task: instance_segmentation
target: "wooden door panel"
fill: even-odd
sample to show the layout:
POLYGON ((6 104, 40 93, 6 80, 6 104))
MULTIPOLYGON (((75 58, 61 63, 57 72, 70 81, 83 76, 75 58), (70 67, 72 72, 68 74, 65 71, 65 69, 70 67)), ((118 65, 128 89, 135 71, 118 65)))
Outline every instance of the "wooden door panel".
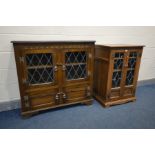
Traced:
POLYGON ((76 102, 76 101, 89 98, 92 94, 91 93, 90 86, 86 84, 82 84, 84 85, 80 85, 68 86, 63 88, 63 92, 64 92, 66 96, 65 103, 68 102, 68 103, 72 102, 76 102))
POLYGON ((120 97, 120 93, 121 93, 120 89, 113 90, 112 88, 110 95, 110 99, 116 99, 120 97))
POLYGON ((56 95, 58 92, 58 88, 56 88, 54 89, 47 90, 41 91, 36 91, 27 93, 26 96, 28 97, 27 100, 29 103, 30 108, 33 109, 39 108, 42 107, 46 107, 53 106, 60 103, 58 102, 60 101, 56 100, 56 95))
POLYGON ((127 87, 125 88, 124 89, 123 95, 124 97, 129 96, 127 97, 132 96, 134 95, 134 88, 132 87, 127 87))

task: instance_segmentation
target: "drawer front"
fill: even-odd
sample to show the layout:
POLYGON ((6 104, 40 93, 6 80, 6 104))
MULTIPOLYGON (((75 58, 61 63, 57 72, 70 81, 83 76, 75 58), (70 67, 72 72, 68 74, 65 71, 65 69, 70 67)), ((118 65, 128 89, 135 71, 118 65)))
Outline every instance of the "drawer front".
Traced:
POLYGON ((129 96, 129 97, 134 95, 134 88, 132 87, 128 88, 124 88, 124 97, 129 96))
POLYGON ((115 89, 117 90, 111 90, 110 97, 110 99, 116 99, 120 98, 120 96, 121 90, 119 89, 115 89))
POLYGON ((58 102, 56 99, 56 95, 58 91, 58 89, 56 88, 54 89, 53 89, 41 91, 30 92, 25 95, 24 97, 24 101, 25 107, 30 109, 32 110, 41 108, 50 107, 51 107, 55 105, 59 103, 58 102))
POLYGON ((81 101, 81 100, 90 98, 92 94, 90 86, 86 84, 81 85, 70 86, 63 88, 63 90, 64 94, 65 92, 66 97, 64 101, 64 103, 76 102, 81 101))

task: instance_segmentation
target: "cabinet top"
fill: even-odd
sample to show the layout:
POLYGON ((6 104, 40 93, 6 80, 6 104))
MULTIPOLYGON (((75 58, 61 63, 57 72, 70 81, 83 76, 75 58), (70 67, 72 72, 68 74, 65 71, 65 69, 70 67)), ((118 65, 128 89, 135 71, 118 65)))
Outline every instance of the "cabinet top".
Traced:
POLYGON ((106 45, 98 44, 95 46, 100 46, 114 48, 118 48, 125 47, 123 48, 128 47, 146 47, 143 45, 137 45, 123 44, 108 44, 106 45))
POLYGON ((65 41, 61 40, 63 41, 11 41, 11 43, 23 43, 25 44, 29 43, 27 44, 32 43, 61 43, 59 44, 64 43, 94 43, 97 41, 91 40, 63 40, 65 41))

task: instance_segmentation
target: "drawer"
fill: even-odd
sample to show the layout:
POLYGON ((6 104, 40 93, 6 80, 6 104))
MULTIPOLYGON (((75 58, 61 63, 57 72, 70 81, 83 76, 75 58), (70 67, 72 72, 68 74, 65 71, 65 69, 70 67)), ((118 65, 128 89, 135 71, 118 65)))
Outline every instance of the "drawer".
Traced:
POLYGON ((113 99, 121 97, 120 96, 120 89, 115 89, 113 90, 112 88, 110 95, 110 99, 113 99))
POLYGON ((91 97, 91 90, 89 85, 78 85, 74 86, 71 86, 63 88, 63 92, 65 93, 66 97, 65 102, 72 102, 77 101, 91 97))
POLYGON ((132 96, 134 91, 133 92, 133 87, 129 87, 131 88, 125 88, 124 91, 124 96, 132 96))
POLYGON ((50 90, 40 91, 32 92, 27 94, 27 100, 31 108, 34 109, 44 107, 54 106, 57 103, 55 98, 58 91, 58 89, 52 89, 50 90))

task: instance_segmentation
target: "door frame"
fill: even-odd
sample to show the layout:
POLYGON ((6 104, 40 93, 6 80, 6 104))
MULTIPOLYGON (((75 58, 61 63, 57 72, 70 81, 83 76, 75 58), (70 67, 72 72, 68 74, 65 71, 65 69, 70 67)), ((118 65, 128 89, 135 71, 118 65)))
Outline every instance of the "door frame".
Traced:
POLYGON ((54 82, 48 83, 38 84, 30 85, 26 83, 24 84, 23 82, 23 84, 28 92, 29 89, 30 91, 34 89, 38 90, 39 89, 44 88, 42 87, 47 87, 48 90, 51 87, 58 85, 58 75, 57 70, 58 70, 56 65, 57 61, 57 56, 56 52, 58 52, 58 50, 56 49, 30 49, 28 50, 23 50, 21 55, 24 59, 23 63, 21 64, 23 69, 22 79, 25 79, 27 82, 28 76, 27 67, 26 63, 26 59, 25 58, 26 54, 32 54, 47 53, 51 53, 52 55, 53 66, 54 78, 54 82))

